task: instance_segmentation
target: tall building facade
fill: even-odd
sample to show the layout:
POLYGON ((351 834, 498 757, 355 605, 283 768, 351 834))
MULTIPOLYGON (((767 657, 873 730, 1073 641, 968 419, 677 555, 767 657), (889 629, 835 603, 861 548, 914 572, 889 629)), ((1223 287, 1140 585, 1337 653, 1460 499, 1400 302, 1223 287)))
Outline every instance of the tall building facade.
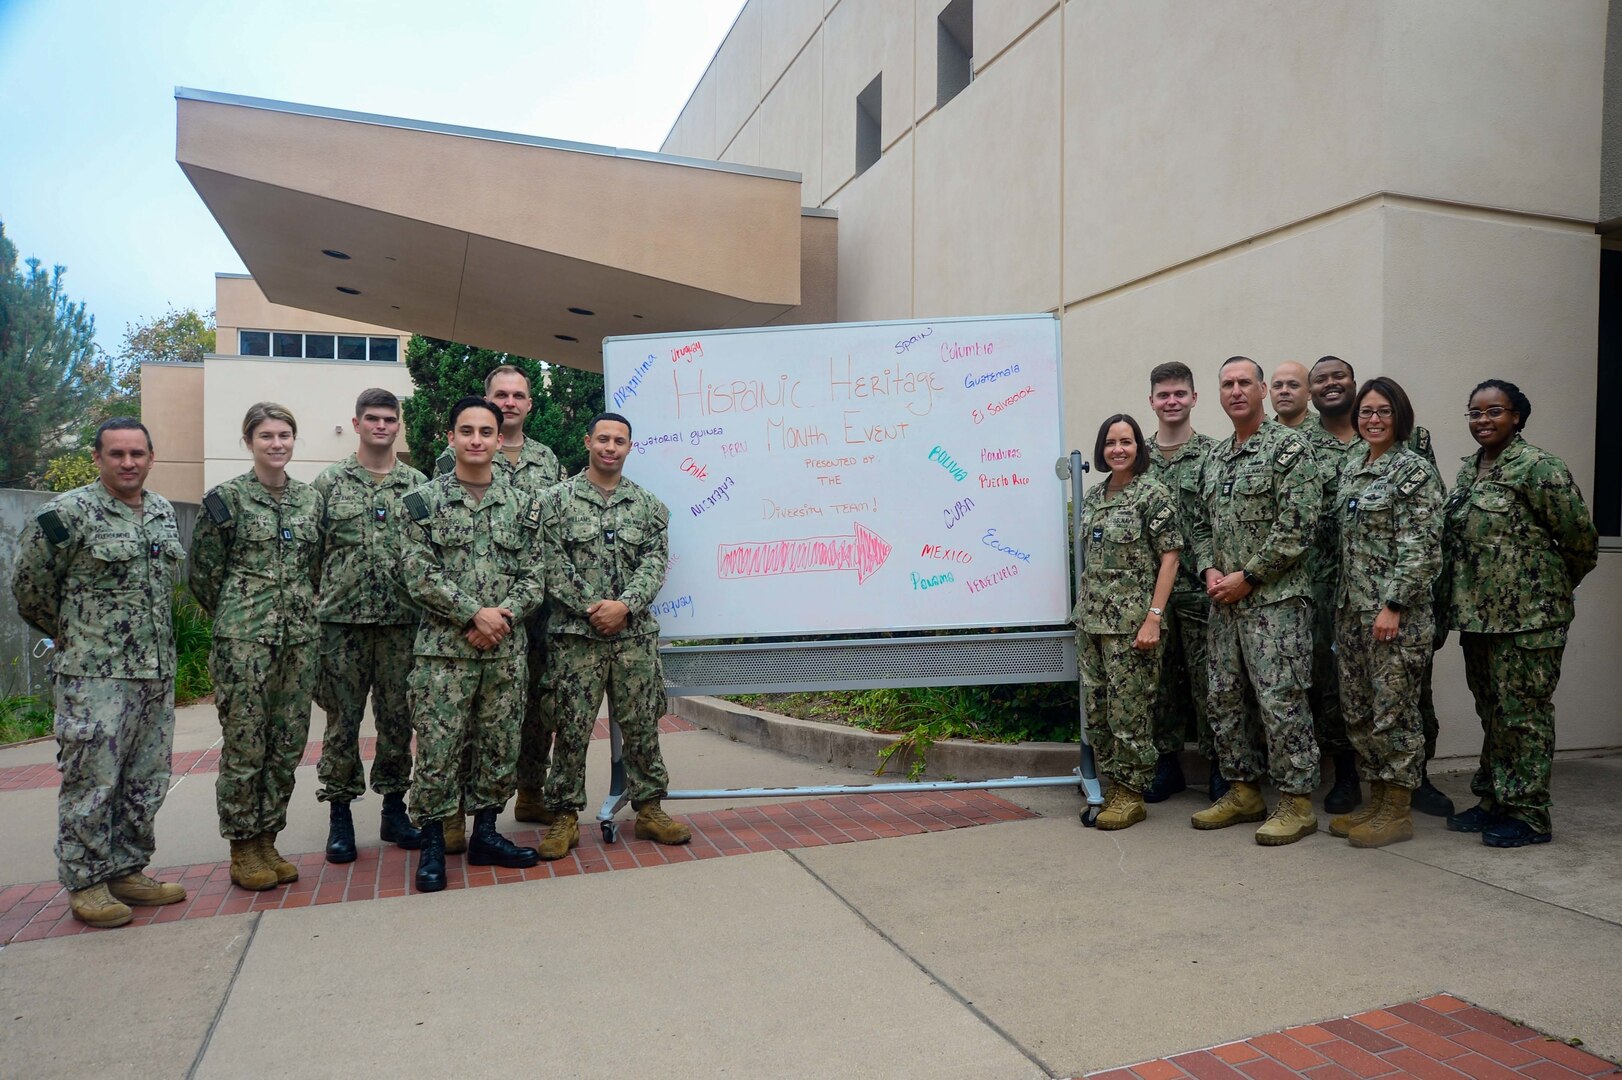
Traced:
MULTIPOLYGON (((1601 271, 1622 206, 1617 125, 1622 79, 1607 76, 1606 0, 914 0, 749 0, 668 135, 662 152, 801 173, 804 203, 838 212, 837 311, 840 321, 1047 310, 1063 317, 1067 439, 1085 448, 1104 415, 1127 410, 1149 421, 1147 371, 1164 360, 1188 362, 1204 395, 1195 426, 1220 437, 1227 423, 1213 390, 1220 360, 1239 353, 1271 366, 1333 353, 1353 363, 1360 378, 1386 373, 1408 388, 1448 478, 1473 446, 1462 414, 1472 387, 1489 376, 1517 381, 1536 407, 1526 436, 1568 460, 1613 539, 1622 469, 1616 423, 1601 423, 1622 377, 1601 346, 1601 271)), ((1563 748, 1622 744, 1613 643, 1622 637, 1622 554, 1613 540, 1581 591, 1559 699, 1563 748)), ((1437 678, 1445 720, 1443 754, 1471 754, 1479 743, 1455 648, 1446 650, 1437 678)))

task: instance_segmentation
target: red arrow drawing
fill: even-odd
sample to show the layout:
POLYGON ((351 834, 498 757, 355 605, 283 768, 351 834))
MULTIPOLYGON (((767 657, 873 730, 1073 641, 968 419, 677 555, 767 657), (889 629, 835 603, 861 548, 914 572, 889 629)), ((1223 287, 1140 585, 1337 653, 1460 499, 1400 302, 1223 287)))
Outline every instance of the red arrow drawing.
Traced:
POLYGON ((856 570, 859 585, 879 569, 893 549, 891 544, 859 524, 854 524, 854 535, 815 537, 718 545, 719 576, 721 580, 810 572, 856 570))

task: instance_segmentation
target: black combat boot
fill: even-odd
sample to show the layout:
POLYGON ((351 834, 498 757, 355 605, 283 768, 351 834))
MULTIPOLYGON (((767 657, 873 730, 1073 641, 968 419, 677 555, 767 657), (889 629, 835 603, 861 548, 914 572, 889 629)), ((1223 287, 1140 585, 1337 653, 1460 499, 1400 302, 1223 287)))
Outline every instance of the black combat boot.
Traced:
POLYGON ((422 841, 421 831, 412 825, 406 809, 404 797, 401 793, 384 794, 381 814, 380 839, 404 849, 413 850, 420 848, 422 841))
POLYGON ((418 866, 415 877, 417 891, 426 892, 442 891, 446 886, 445 849, 442 821, 434 820, 427 823, 420 831, 421 843, 418 866))
POLYGON ((1362 795, 1360 777, 1357 769, 1355 752, 1337 752, 1333 757, 1334 779, 1332 786, 1325 798, 1324 807, 1325 811, 1332 814, 1346 814, 1362 803, 1362 795))
POLYGON ((1413 790, 1411 804, 1413 809, 1431 816, 1448 817, 1455 814, 1455 805, 1451 799, 1431 782, 1426 771, 1422 768, 1420 785, 1413 790))
POLYGON ((466 858, 469 865, 494 865, 506 868, 527 868, 535 865, 540 861, 539 852, 534 848, 517 846, 496 831, 495 824, 498 808, 490 807, 475 812, 473 830, 469 837, 466 858))
POLYGON ((341 864, 353 862, 357 857, 355 835, 350 805, 347 801, 332 801, 329 805, 330 821, 328 838, 325 851, 326 860, 330 863, 341 864))
POLYGON ((1222 775, 1217 761, 1213 758, 1208 761, 1209 768, 1208 779, 1208 799, 1211 804, 1218 802, 1231 788, 1230 782, 1222 775))
POLYGON ((1185 790, 1187 786, 1185 777, 1181 767, 1179 753, 1175 752, 1161 753, 1157 760, 1154 774, 1151 780, 1141 793, 1143 802, 1156 803, 1164 801, 1172 796, 1185 790))

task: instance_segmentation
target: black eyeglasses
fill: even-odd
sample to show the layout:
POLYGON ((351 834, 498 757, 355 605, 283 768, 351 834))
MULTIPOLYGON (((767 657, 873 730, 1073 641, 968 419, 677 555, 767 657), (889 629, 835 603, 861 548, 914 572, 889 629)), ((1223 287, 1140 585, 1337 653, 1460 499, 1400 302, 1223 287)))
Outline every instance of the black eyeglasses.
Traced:
POLYGON ((1496 421, 1514 410, 1505 407, 1493 406, 1484 410, 1478 409, 1469 409, 1465 415, 1468 421, 1475 422, 1485 418, 1496 421))
POLYGON ((1359 419, 1370 419, 1374 418, 1389 419, 1393 416, 1393 408, 1389 406, 1382 406, 1378 407, 1360 407, 1357 413, 1359 419))

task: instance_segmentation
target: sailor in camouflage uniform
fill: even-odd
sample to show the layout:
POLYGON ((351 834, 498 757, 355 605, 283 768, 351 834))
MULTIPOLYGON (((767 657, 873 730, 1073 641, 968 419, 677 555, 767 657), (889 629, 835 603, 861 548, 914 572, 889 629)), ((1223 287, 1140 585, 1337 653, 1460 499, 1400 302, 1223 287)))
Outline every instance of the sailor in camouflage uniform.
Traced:
MULTIPOLYGON (((523 704, 517 794, 514 810, 516 821, 550 823, 552 817, 545 807, 543 792, 556 724, 547 675, 548 609, 545 604, 530 617, 528 628, 527 691, 523 704)), ((494 368, 485 378, 486 397, 502 410, 502 449, 494 464, 512 485, 534 498, 565 478, 565 472, 551 448, 538 439, 525 437, 524 426, 533 406, 529 379, 522 370, 509 364, 494 368)), ((437 461, 438 474, 451 472, 455 463, 455 452, 449 446, 437 461)))
POLYGON ((1227 789, 1219 771, 1207 710, 1207 637, 1211 602, 1198 575, 1192 543, 1193 523, 1200 513, 1202 477, 1205 461, 1217 440, 1194 431, 1188 414, 1197 402, 1193 374, 1187 365, 1174 361, 1159 365, 1151 371, 1150 405, 1159 419, 1159 431, 1145 441, 1152 476, 1170 491, 1178 511, 1178 525, 1185 542, 1162 627, 1164 642, 1154 727, 1157 758, 1154 775, 1143 793, 1146 803, 1160 802, 1187 788, 1179 756, 1192 727, 1198 748, 1209 764, 1208 795, 1213 802, 1227 789))
POLYGON ((1102 774, 1113 782, 1107 800, 1095 823, 1100 830, 1121 830, 1146 818, 1144 790, 1155 773, 1154 715, 1160 676, 1162 617, 1171 592, 1183 541, 1172 495, 1147 474, 1148 462, 1137 421, 1119 413, 1103 421, 1095 446, 1094 467, 1105 477, 1085 495, 1080 539, 1085 563, 1072 620, 1076 627, 1081 681, 1087 692, 1087 731, 1102 774))
POLYGON ((541 505, 493 471, 491 460, 500 447, 500 410, 484 398, 466 397, 452 407, 448 433, 458 455, 455 469, 407 493, 397 535, 399 583, 422 612, 408 687, 418 752, 410 809, 423 834, 415 887, 434 892, 446 887, 444 821, 467 808, 475 815, 466 850, 469 864, 523 868, 539 861, 534 848, 520 847, 496 831, 495 821, 514 791, 527 644, 524 620, 542 603, 545 587, 541 505), (464 753, 469 756, 467 779, 462 778, 464 753))
POLYGON ((175 645, 170 609, 183 553, 171 504, 143 487, 154 459, 148 430, 136 420, 115 417, 97 428, 92 457, 100 475, 96 482, 50 499, 22 535, 12 587, 20 616, 56 642, 50 665, 56 692, 55 731, 62 782, 58 793, 57 878, 70 892, 70 908, 76 919, 99 928, 123 925, 132 919, 131 905, 164 905, 185 899, 186 891, 177 883, 159 883, 143 874, 155 848, 154 823, 167 791, 174 726, 175 645))
POLYGON ((1296 430, 1311 444, 1316 455, 1323 489, 1323 507, 1307 557, 1313 607, 1312 687, 1309 694, 1319 749, 1334 765, 1334 780, 1324 799, 1325 810, 1334 815, 1348 812, 1363 802, 1356 756, 1349 738, 1340 700, 1339 673, 1334 650, 1336 635, 1336 600, 1339 574, 1338 487, 1341 466, 1358 437, 1351 410, 1357 389, 1352 365, 1336 356, 1324 356, 1314 364, 1309 374, 1310 395, 1317 414, 1305 418, 1296 430))
POLYGON ((659 626, 649 607, 663 584, 668 562, 668 509, 655 496, 623 476, 623 463, 632 446, 630 421, 613 412, 595 416, 586 435, 588 468, 547 495, 548 593, 551 603, 550 642, 558 731, 544 798, 555 818, 539 848, 544 859, 563 858, 578 842, 578 813, 585 807, 585 752, 606 689, 610 711, 622 732, 628 794, 636 811, 635 836, 666 844, 686 843, 692 837, 687 825, 671 820, 660 805, 669 784, 658 741, 658 721, 665 711, 666 695, 657 649, 659 626))
POLYGON ((1195 526, 1195 549, 1213 606, 1209 636, 1209 711, 1221 768, 1232 787, 1210 807, 1193 815, 1194 828, 1214 829, 1263 819, 1267 811, 1258 786, 1261 775, 1269 771, 1280 792, 1277 807, 1255 836, 1259 844, 1289 844, 1317 830, 1309 795, 1319 783, 1319 761, 1306 694, 1311 682, 1311 603, 1305 555, 1321 508, 1321 489, 1314 452, 1301 436, 1263 415, 1264 377, 1257 363, 1237 356, 1221 366, 1219 394, 1236 431, 1210 454, 1204 474, 1204 513, 1195 526))
POLYGON ((231 842, 231 879, 242 888, 261 890, 296 881, 299 870, 275 849, 275 837, 285 828, 287 808, 307 739, 320 636, 315 600, 321 569, 322 498, 314 488, 286 475, 296 436, 296 420, 283 405, 262 401, 248 409, 241 431, 253 457, 253 469, 206 492, 192 540, 188 581, 193 595, 214 620, 210 668, 223 735, 216 792, 221 834, 231 842))
POLYGON ((1488 847, 1517 847, 1552 840, 1550 781, 1555 736, 1553 700, 1574 607, 1573 591, 1597 563, 1597 530, 1568 466, 1559 458, 1525 441, 1520 433, 1530 416, 1531 403, 1515 384, 1488 379, 1469 398, 1469 427, 1481 450, 1464 460, 1445 510, 1444 541, 1447 619, 1460 632, 1468 682, 1485 735, 1480 762, 1471 784, 1480 804, 1447 819, 1449 830, 1480 833, 1488 847))
POLYGON ((325 551, 317 612, 321 625, 321 649, 314 698, 326 714, 317 798, 329 804, 328 862, 347 863, 358 857, 350 803, 365 794, 366 778, 360 751, 360 730, 369 693, 372 701, 377 746, 371 772, 371 788, 382 796, 380 839, 412 850, 420 845, 420 835, 407 816, 404 797, 410 786, 412 729, 405 685, 412 665, 417 614, 392 579, 392 527, 401 512, 401 496, 427 481, 421 472, 396 460, 394 448, 400 429, 398 398, 386 389, 370 388, 359 395, 352 424, 359 437, 358 451, 322 471, 313 484, 323 499, 322 531, 325 551))
POLYGON ((1423 731, 1417 700, 1433 649, 1432 586, 1441 566, 1441 483, 1430 463, 1405 445, 1413 429, 1413 409, 1404 391, 1392 379, 1372 378, 1359 390, 1354 408, 1363 441, 1344 459, 1339 480, 1339 582, 1336 599, 1336 653, 1342 709, 1362 774, 1370 779, 1371 799, 1365 808, 1332 818, 1330 833, 1348 838, 1352 847, 1379 847, 1413 838, 1411 800, 1423 771, 1423 731))

